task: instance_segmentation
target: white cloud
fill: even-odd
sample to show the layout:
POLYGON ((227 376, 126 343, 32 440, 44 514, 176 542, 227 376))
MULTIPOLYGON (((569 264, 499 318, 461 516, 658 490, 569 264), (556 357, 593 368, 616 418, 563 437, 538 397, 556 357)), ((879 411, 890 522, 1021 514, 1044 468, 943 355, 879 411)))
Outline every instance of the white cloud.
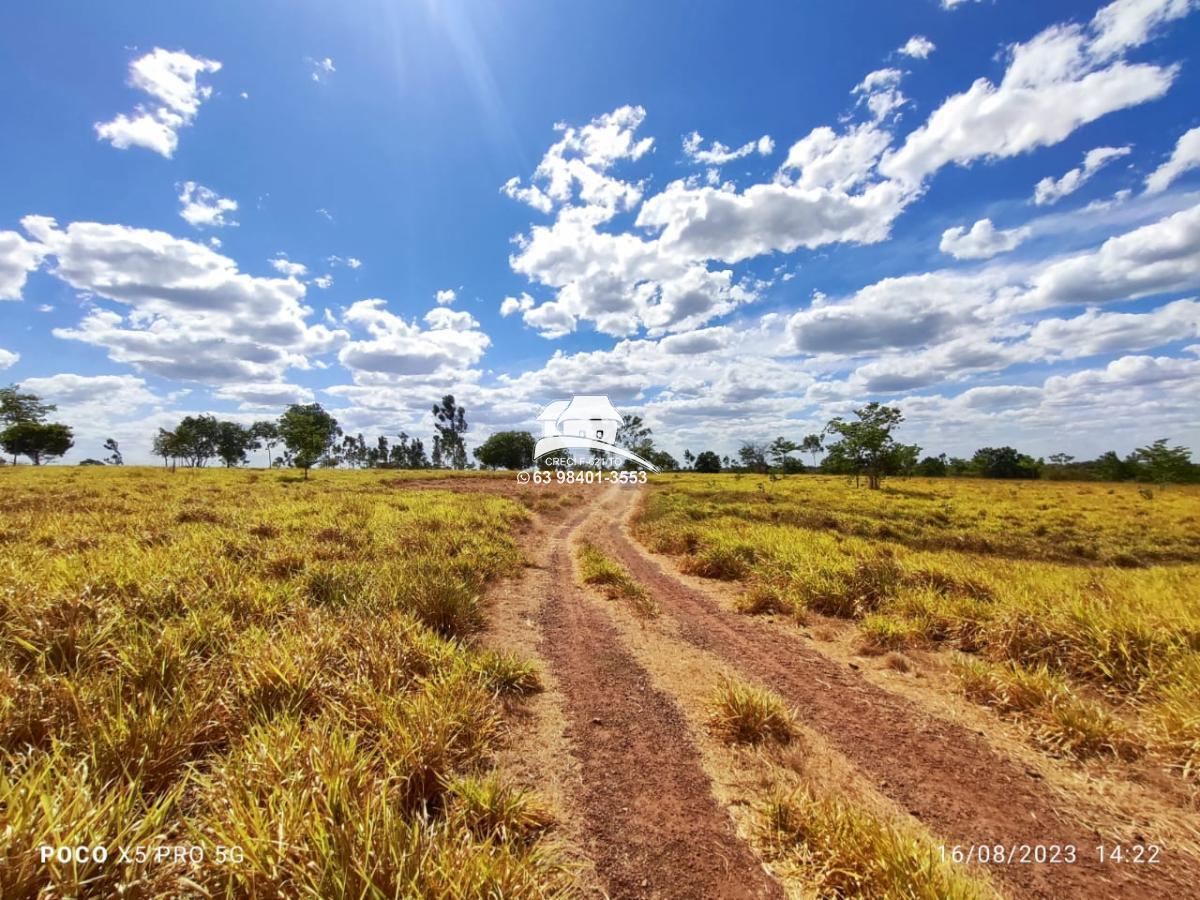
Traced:
POLYGON ((1147 193, 1160 193, 1184 173, 1200 166, 1200 126, 1190 130, 1180 137, 1169 160, 1161 165, 1146 178, 1145 187, 1147 193))
POLYGON ((1090 179, 1093 175, 1110 162, 1128 155, 1132 151, 1128 145, 1123 147, 1097 147, 1087 152, 1081 166, 1071 169, 1058 179, 1046 176, 1035 187, 1034 201, 1038 205, 1052 204, 1075 191, 1090 179))
POLYGON ((876 122, 881 121, 889 117, 907 103, 908 100, 898 87, 904 73, 897 68, 885 68, 870 72, 863 80, 852 89, 851 93, 858 96, 858 104, 866 104, 876 122))
POLYGON ((347 266, 352 269, 359 269, 362 265, 362 261, 354 257, 349 257, 346 261, 347 266))
POLYGON ((443 306, 453 305, 457 298, 457 292, 453 289, 445 289, 436 291, 435 300, 438 305, 443 306))
POLYGON ((701 165, 718 167, 732 161, 746 157, 756 152, 760 155, 765 156, 773 152, 775 144, 773 139, 767 134, 756 140, 750 141, 735 149, 730 148, 718 141, 712 141, 708 149, 703 148, 704 139, 699 132, 694 131, 683 138, 682 144, 685 155, 690 161, 701 165))
POLYGON ((1145 313, 1102 312, 1094 307, 1080 315, 1069 319, 1053 318, 1043 319, 1034 325, 1026 342, 1049 358, 1066 359, 1110 353, 1146 350, 1178 341, 1200 337, 1200 304, 1192 298, 1172 302, 1145 313))
POLYGON ((45 254, 45 249, 41 244, 27 240, 15 231, 0 231, 0 301, 9 300, 20 300, 29 273, 39 267, 45 254))
POLYGON ((332 286, 334 280, 332 275, 326 274, 327 275, 318 276, 313 278, 311 283, 315 286, 321 289, 327 289, 332 286))
POLYGON ((343 314, 343 321, 366 330, 370 339, 349 341, 339 352, 339 361, 355 373, 356 379, 385 383, 396 376, 432 376, 464 369, 476 363, 490 344, 490 338, 479 329, 479 324, 470 314, 436 306, 424 315, 425 328, 417 321, 410 322, 388 311, 382 298, 357 301, 343 314))
POLYGON ((348 335, 306 322, 312 311, 302 304, 306 286, 293 279, 254 277, 238 271, 236 263, 205 245, 159 231, 79 221, 61 229, 50 217, 26 216, 21 223, 56 261, 50 272, 74 288, 120 304, 121 312, 95 302, 77 327, 53 330, 58 338, 85 342, 105 349, 111 359, 166 377, 215 383, 275 380, 290 367, 308 368, 311 357, 335 349, 348 335))
POLYGON ((222 197, 215 192, 193 181, 186 181, 180 187, 179 201, 181 205, 180 216, 194 227, 214 227, 237 226, 237 222, 227 218, 225 214, 235 212, 238 208, 237 202, 229 198, 222 197))
POLYGON ((938 249, 958 259, 984 259, 1015 249, 1032 233, 1030 227, 1020 227, 1007 230, 996 230, 989 218, 977 220, 969 231, 963 226, 955 226, 944 231, 938 249))
POLYGON ((922 35, 914 35, 902 46, 896 51, 901 54, 912 58, 921 59, 926 59, 936 49, 936 45, 930 40, 922 35))
POLYGON ((20 354, 13 351, 10 351, 0 348, 0 370, 6 369, 16 364, 20 358, 20 354))
POLYGON ((329 75, 335 73, 336 69, 333 60, 328 57, 317 59, 309 57, 308 60, 311 70, 311 79, 315 82, 321 82, 327 79, 329 75))
POLYGON ((61 407, 59 412, 93 412, 106 408, 115 408, 130 414, 142 407, 158 403, 160 398, 147 388, 144 379, 131 375, 111 375, 87 376, 69 373, 61 373, 52 376, 28 378, 21 382, 23 388, 61 407))
POLYGON ((308 388, 282 381, 223 385, 214 392, 216 399, 237 402, 241 410, 246 411, 258 409, 276 410, 287 405, 295 403, 311 403, 314 399, 314 393, 308 388))
POLYGON ((821 188, 844 192, 850 191, 869 181, 880 156, 890 143, 891 136, 873 123, 853 126, 840 135, 827 126, 817 127, 790 148, 779 172, 799 188, 821 188))
POLYGON ((1142 45, 1150 39, 1153 32, 1166 23, 1183 17, 1197 7, 1197 0, 1116 0, 1098 11, 1093 18, 1092 27, 1096 34, 1091 46, 1091 52, 1101 57, 1117 55, 1128 48, 1142 45))
MULTIPOLYGON (((915 185, 947 163, 966 165, 977 159, 991 160, 1008 157, 1060 142, 1080 126, 1109 113, 1163 96, 1173 82, 1179 67, 1128 63, 1115 56, 1140 42, 1136 31, 1127 31, 1118 39, 1101 11, 1088 27, 1071 24, 1050 26, 1026 43, 1013 45, 1006 73, 998 86, 981 77, 968 90, 946 99, 924 124, 909 134, 901 148, 884 156, 879 169, 888 176, 915 185)), ((1120 0, 1112 6, 1127 6, 1126 0, 1120 0)))
POLYGON ((967 2, 979 2, 979 0, 940 0, 942 9, 947 10, 953 9, 967 2))
POLYGON ((299 278, 305 276, 308 271, 307 267, 303 264, 291 261, 282 253, 267 261, 277 272, 290 278, 299 278))
POLYGON ((507 317, 514 313, 527 311, 533 308, 535 301, 528 293, 522 293, 520 297, 506 297, 502 302, 499 310, 502 317, 507 317))
POLYGON ((157 48, 130 63, 129 85, 150 95, 154 102, 138 104, 131 115, 120 114, 110 121, 96 123, 94 127, 98 137, 109 142, 119 150, 140 145, 170 159, 177 146, 179 129, 192 125, 201 104, 211 96, 212 87, 197 84, 198 75, 221 70, 221 63, 210 59, 194 57, 183 51, 169 51, 157 48))

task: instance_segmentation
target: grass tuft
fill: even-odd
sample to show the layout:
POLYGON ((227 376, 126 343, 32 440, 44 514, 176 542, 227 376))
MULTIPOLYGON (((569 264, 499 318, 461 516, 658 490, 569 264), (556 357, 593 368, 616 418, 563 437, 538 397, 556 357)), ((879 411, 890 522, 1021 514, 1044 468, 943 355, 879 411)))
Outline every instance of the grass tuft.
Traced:
POLYGON ((793 715, 778 696, 773 693, 727 675, 721 675, 711 701, 712 710, 709 721, 714 731, 728 743, 751 744, 755 745, 767 743, 788 744, 797 736, 797 730, 793 715))

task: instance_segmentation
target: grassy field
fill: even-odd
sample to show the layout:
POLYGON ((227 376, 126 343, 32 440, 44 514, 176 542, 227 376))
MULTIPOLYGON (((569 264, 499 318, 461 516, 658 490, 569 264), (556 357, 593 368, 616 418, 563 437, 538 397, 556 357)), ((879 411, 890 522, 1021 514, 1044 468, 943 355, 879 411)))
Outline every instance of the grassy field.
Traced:
POLYGON ((517 659, 474 648, 469 638, 480 622, 479 591, 522 561, 513 537, 528 519, 523 505, 497 496, 405 489, 394 473, 320 472, 310 482, 279 472, 21 469, 0 470, 0 897, 36 896, 167 896, 201 892, 217 896, 522 896, 554 894, 566 884, 565 871, 544 837, 548 821, 534 799, 510 788, 489 769, 503 695, 536 689, 537 674, 517 659), (108 846, 107 862, 40 863, 38 846, 108 846), (179 846, 201 848, 203 864, 171 856, 179 846))
POLYGON ((782 612, 802 618, 810 612, 856 620, 861 651, 874 654, 917 648, 953 648, 961 689, 971 698, 1023 719, 1036 743, 1060 755, 1132 758, 1149 751, 1194 778, 1200 768, 1200 489, 1193 487, 1148 488, 1132 485, 928 479, 892 479, 881 492, 858 489, 841 477, 799 476, 772 481, 764 476, 666 476, 658 480, 635 526, 639 537, 655 551, 676 555, 689 573, 745 583, 739 603, 744 613, 782 612))

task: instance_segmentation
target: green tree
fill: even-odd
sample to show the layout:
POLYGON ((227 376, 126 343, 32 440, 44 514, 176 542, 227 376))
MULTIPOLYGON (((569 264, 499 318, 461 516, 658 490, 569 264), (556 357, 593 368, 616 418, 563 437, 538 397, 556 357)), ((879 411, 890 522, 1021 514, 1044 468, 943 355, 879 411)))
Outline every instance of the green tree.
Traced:
POLYGON ((253 424, 250 428, 251 436, 260 448, 265 448, 268 456, 268 468, 272 468, 272 451, 281 439, 277 423, 267 420, 261 420, 253 424))
POLYGON ((698 454, 695 459, 694 470, 698 472, 711 474, 720 472, 722 467, 720 460, 715 452, 706 450, 698 454))
POLYGON ((691 453, 690 449, 685 449, 683 456, 684 464, 685 468, 693 468, 695 463, 695 455, 691 453))
POLYGON ((1146 470, 1151 480, 1158 484, 1183 483, 1193 480, 1194 474, 1190 460, 1192 451, 1182 446, 1169 447, 1167 438, 1154 441, 1151 445, 1137 449, 1134 453, 1134 457, 1146 470))
POLYGON ((904 419, 898 408, 873 402, 853 411, 857 421, 848 421, 836 416, 826 427, 826 432, 839 438, 827 447, 826 467, 831 470, 855 475, 856 480, 865 475, 870 489, 880 489, 884 476, 896 473, 905 461, 914 458, 920 448, 910 449, 915 445, 901 445, 894 438, 893 431, 904 419))
POLYGON ((936 457, 932 456, 927 456, 920 460, 915 467, 915 474, 922 477, 944 477, 947 475, 948 465, 946 455, 943 453, 936 457))
POLYGON ((106 439, 103 445, 104 450, 109 450, 110 454, 106 461, 112 465, 119 466, 123 466, 123 457, 120 451, 118 442, 111 437, 106 439))
POLYGON ((474 450, 473 454, 480 464, 489 468, 522 469, 532 466, 536 440, 532 434, 524 431, 505 431, 493 434, 481 445, 474 450))
POLYGON ((199 416, 188 416, 181 420, 174 430, 172 444, 175 456, 185 460, 190 468, 204 467, 208 460, 216 456, 220 430, 220 423, 213 415, 201 415, 199 416))
POLYGON ((306 481, 311 467, 316 464, 326 455, 341 432, 336 419, 321 407, 319 403, 303 405, 292 403, 280 418, 278 426, 281 439, 289 451, 293 464, 302 469, 306 481))
POLYGON ((1137 461, 1133 455, 1123 460, 1116 452, 1110 450, 1101 455, 1092 465, 1097 478, 1104 481, 1122 481, 1131 480, 1137 476, 1137 461))
POLYGON ((769 448, 769 453, 776 467, 782 469, 786 469, 790 454, 800 449, 800 445, 782 436, 780 436, 773 441, 769 448))
POLYGON ((434 441, 434 457, 435 465, 444 465, 453 469, 466 469, 469 465, 463 436, 468 428, 465 408, 455 402, 454 396, 448 394, 443 397, 440 403, 432 407, 437 434, 434 441))
POLYGON ((14 384, 0 389, 0 422, 9 425, 27 422, 36 423, 43 423, 50 413, 56 411, 57 407, 53 404, 44 403, 34 394, 21 392, 19 385, 14 384))
POLYGON ((157 456, 162 456, 166 468, 169 459, 173 469, 174 467, 174 460, 178 458, 175 432, 160 428, 153 441, 152 452, 157 456))
POLYGON ((1039 477, 1038 463, 1027 455, 1021 453, 1014 448, 1006 446, 998 448, 982 448, 976 451, 971 460, 971 469, 977 474, 985 478, 1012 479, 1035 479, 1039 477))
POLYGON ((653 446, 652 430, 645 425, 641 416, 625 414, 622 423, 618 428, 615 437, 615 442, 618 446, 631 451, 644 458, 644 452, 653 446))
POLYGON ((226 467, 232 467, 244 464, 248 461, 247 455, 255 441, 250 429, 231 421, 220 421, 217 426, 215 444, 216 455, 222 460, 226 467))
POLYGON ((397 436, 397 443, 393 444, 391 451, 392 460, 398 468, 411 469, 422 469, 430 467, 430 461, 427 456, 423 443, 420 439, 409 437, 404 431, 397 436))
POLYGON ((824 440, 822 434, 809 434, 803 438, 798 449, 802 452, 809 454, 813 461, 813 466, 816 467, 817 463, 817 456, 823 452, 824 446, 824 440))
POLYGON ((6 453, 14 457, 14 464, 17 456, 27 456, 34 466, 40 465, 45 461, 62 456, 70 450, 74 443, 72 429, 63 424, 28 421, 19 421, 0 432, 0 445, 6 453))
POLYGON ((769 449, 765 444, 757 442, 746 442, 738 449, 738 455, 743 467, 757 473, 766 473, 769 468, 767 457, 769 449))

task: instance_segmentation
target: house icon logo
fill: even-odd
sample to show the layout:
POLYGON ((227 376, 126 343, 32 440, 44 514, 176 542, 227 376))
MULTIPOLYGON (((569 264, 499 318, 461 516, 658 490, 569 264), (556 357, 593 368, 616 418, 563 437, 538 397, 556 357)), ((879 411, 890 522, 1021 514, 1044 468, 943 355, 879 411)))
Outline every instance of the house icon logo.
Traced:
POLYGON ((652 472, 659 472, 656 466, 629 450, 616 444, 617 432, 624 420, 622 415, 605 395, 576 395, 570 400, 556 400, 547 405, 536 420, 542 425, 542 434, 535 447, 535 460, 563 451, 587 451, 594 456, 608 454, 624 459, 652 472))

